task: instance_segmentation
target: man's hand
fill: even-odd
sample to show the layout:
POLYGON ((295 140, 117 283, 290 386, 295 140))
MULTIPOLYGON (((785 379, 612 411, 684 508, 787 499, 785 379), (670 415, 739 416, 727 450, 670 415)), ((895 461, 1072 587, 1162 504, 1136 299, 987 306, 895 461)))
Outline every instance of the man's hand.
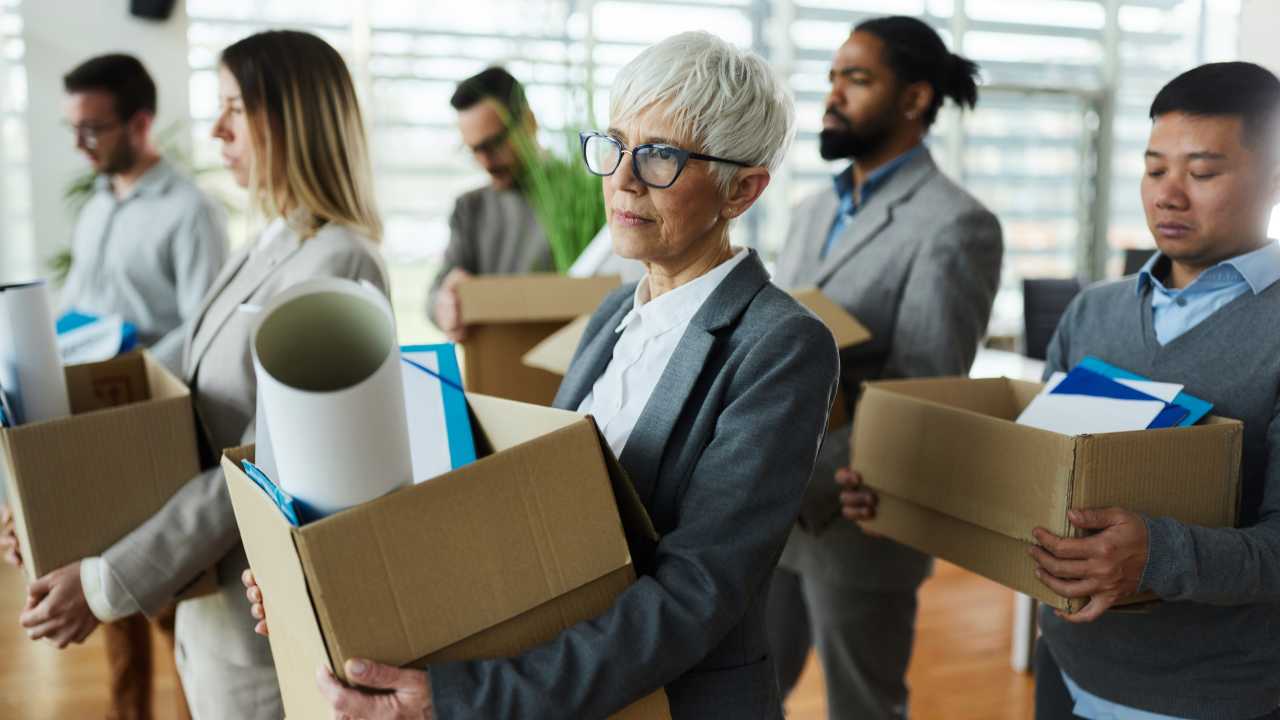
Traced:
POLYGON ((1069 511, 1068 518, 1076 528, 1100 531, 1083 538, 1062 538, 1042 528, 1034 528, 1033 534, 1041 547, 1030 547, 1029 553, 1037 563, 1036 575, 1044 585, 1060 595, 1069 598, 1091 598, 1087 605, 1073 615, 1057 611, 1058 616, 1075 623, 1093 622, 1118 601, 1137 592, 1148 560, 1148 532, 1143 518, 1135 513, 1114 508, 1069 511))
POLYGON ((317 673, 317 685, 333 709, 335 719, 358 718, 362 720, 435 720, 429 674, 420 670, 404 669, 363 660, 351 659, 345 665, 346 674, 358 687, 349 688, 340 683, 326 667, 321 667, 317 673))
POLYGON ((7 504, 0 504, 0 553, 5 563, 20 568, 24 565, 20 544, 17 536, 12 512, 7 504))
POLYGON ((266 620, 265 607, 261 590, 258 585, 251 569, 246 569, 242 574, 242 583, 246 588, 246 595, 251 604, 250 611, 251 616, 257 621, 254 628, 255 633, 264 636, 269 636, 269 631, 266 620))
POLYGON ((20 616, 20 623, 27 631, 28 637, 33 640, 49 638, 60 650, 73 643, 82 643, 100 623, 90 610, 82 588, 80 576, 80 562, 76 561, 53 571, 38 579, 29 587, 27 604, 20 616))
POLYGON ((862 524, 875 518, 878 504, 878 497, 875 491, 865 486, 860 474, 850 468, 839 468, 835 475, 835 480, 841 487, 840 500, 844 517, 857 523, 864 534, 874 537, 882 537, 862 524))
POLYGON ((472 278, 471 274, 460 268, 454 268, 445 277, 437 293, 434 318, 435 323, 451 342, 459 343, 464 341, 467 333, 462 321, 461 303, 456 289, 458 285, 472 278))

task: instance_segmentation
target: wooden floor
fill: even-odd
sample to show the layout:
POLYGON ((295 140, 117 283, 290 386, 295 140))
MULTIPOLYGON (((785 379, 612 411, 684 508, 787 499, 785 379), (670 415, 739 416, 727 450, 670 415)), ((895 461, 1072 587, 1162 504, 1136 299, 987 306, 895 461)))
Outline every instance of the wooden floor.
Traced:
MULTIPOLYGON (((913 691, 911 716, 917 720, 1030 720, 1032 716, 1032 679, 1013 672, 1009 666, 1009 646, 1013 593, 951 565, 941 564, 922 590, 917 646, 908 676, 913 691)), ((0 568, 0 718, 7 720, 88 720, 104 718, 106 705, 106 667, 101 640, 96 632, 85 645, 59 652, 50 645, 28 641, 16 621, 25 593, 21 576, 6 566, 0 568)), ((826 717, 823 680, 820 669, 812 659, 788 705, 788 717, 794 720, 818 720, 826 717)), ((157 681, 157 720, 168 720, 175 686, 172 674, 162 672, 157 681)), ((159 658, 169 663, 167 648, 159 658)))

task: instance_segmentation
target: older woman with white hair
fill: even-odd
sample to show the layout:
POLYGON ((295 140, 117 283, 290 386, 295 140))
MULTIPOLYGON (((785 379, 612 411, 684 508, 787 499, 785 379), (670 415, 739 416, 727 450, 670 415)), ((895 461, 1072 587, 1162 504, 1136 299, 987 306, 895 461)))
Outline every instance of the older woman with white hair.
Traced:
MULTIPOLYGON (((645 278, 610 295, 592 317, 555 405, 592 414, 632 480, 661 537, 649 558, 636 558, 642 574, 601 617, 575 625, 548 642, 516 657, 440 664, 422 672, 355 660, 345 668, 350 679, 374 691, 344 687, 327 674, 319 682, 339 716, 366 718, 602 718, 664 686, 675 718, 782 718, 782 707, 766 643, 765 608, 768 584, 808 482, 834 394, 839 359, 831 334, 823 324, 772 284, 757 253, 731 243, 731 224, 761 197, 794 132, 791 100, 762 59, 706 33, 686 33, 647 49, 621 71, 612 94, 610 129, 581 136, 589 170, 605 177, 604 191, 615 252, 645 264, 645 278)), ((260 591, 250 585, 255 617, 264 617, 260 591)))

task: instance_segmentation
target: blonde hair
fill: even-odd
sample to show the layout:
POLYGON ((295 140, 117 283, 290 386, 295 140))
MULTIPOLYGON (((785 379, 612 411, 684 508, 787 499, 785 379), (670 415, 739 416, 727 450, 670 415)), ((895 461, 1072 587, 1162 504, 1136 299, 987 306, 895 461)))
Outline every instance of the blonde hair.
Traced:
POLYGON ((329 222, 347 226, 376 243, 382 238, 382 224, 374 201, 371 165, 362 115, 349 70, 339 54, 320 37, 300 31, 267 31, 246 37, 223 50, 221 62, 238 82, 250 128, 250 139, 256 158, 251 171, 250 186, 258 210, 270 217, 284 216, 305 239, 329 222))

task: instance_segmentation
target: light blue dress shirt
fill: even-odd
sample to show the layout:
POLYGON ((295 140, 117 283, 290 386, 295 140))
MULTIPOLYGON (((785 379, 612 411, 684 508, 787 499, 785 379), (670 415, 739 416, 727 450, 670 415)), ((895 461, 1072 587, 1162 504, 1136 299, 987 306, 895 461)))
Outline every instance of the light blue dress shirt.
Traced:
POLYGON ((866 178, 858 194, 854 193, 853 164, 834 177, 835 191, 840 200, 839 207, 822 250, 821 257, 825 258, 850 220, 867 201, 875 191, 884 185, 894 172, 922 151, 924 145, 918 145, 871 172, 866 178))
MULTIPOLYGON (((1224 261, 1206 270, 1183 289, 1170 289, 1154 274, 1155 266, 1165 258, 1158 252, 1147 262, 1139 273, 1137 288, 1140 295, 1148 285, 1153 289, 1152 301, 1153 325, 1157 340, 1163 346, 1196 326, 1225 305, 1249 292, 1261 293, 1280 279, 1280 244, 1272 241, 1262 248, 1224 261)), ((1084 690, 1063 671, 1062 676, 1074 703, 1073 714, 1087 720, 1182 720, 1176 717, 1149 712, 1108 701, 1084 690)))
POLYGON ((1137 288, 1140 295, 1149 285, 1152 289, 1153 325, 1157 339, 1163 346, 1197 325, 1220 308, 1249 292, 1261 293, 1280 279, 1280 244, 1272 241, 1262 248, 1224 261, 1206 270, 1183 289, 1169 289, 1154 273, 1155 266, 1165 258, 1159 252, 1147 262, 1139 273, 1137 288))

